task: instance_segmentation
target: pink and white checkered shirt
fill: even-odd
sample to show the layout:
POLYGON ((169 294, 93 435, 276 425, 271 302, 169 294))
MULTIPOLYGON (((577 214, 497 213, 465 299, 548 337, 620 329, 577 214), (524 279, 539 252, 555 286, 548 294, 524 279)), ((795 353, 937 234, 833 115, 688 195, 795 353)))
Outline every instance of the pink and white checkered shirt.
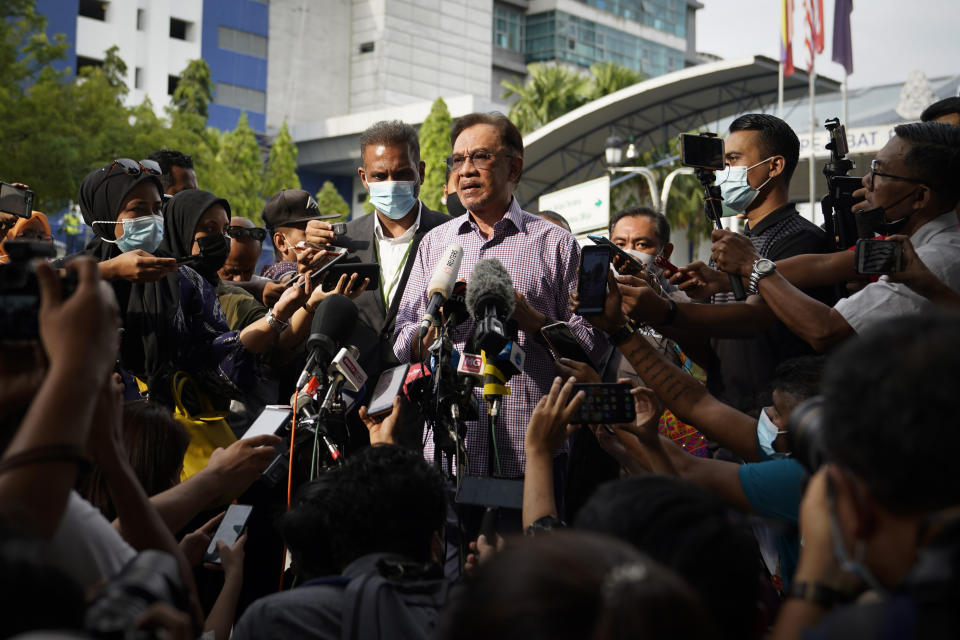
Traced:
MULTIPOLYGON (((428 282, 445 249, 452 244, 458 244, 465 250, 458 278, 468 282, 475 264, 482 259, 496 258, 503 264, 513 281, 514 286, 536 310, 558 320, 567 321, 591 357, 598 363, 606 347, 606 341, 598 330, 568 310, 569 296, 576 288, 580 249, 570 232, 521 209, 515 197, 503 218, 495 224, 492 236, 489 240, 484 237, 468 212, 432 230, 421 240, 398 310, 394 338, 394 352, 401 362, 411 361, 411 344, 428 303, 426 292, 428 282)), ((553 380, 558 375, 548 350, 520 329, 517 342, 526 355, 524 370, 507 381, 512 393, 504 397, 496 431, 496 438, 503 474, 508 477, 521 477, 525 467, 524 436, 529 418, 540 398, 548 393, 553 380)), ((489 419, 486 412, 487 406, 478 387, 474 392, 480 403, 481 420, 467 423, 467 448, 471 474, 486 475, 488 468, 489 419)), ((467 339, 474 333, 475 323, 470 319, 457 328, 453 335, 456 348, 462 352, 467 339)), ((433 434, 426 432, 425 458, 433 461, 433 434)))

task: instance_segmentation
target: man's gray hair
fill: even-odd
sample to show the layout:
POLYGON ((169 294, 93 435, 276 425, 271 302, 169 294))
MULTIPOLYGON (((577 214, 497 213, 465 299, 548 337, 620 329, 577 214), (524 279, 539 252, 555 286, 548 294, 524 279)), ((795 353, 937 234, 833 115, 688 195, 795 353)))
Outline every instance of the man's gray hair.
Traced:
POLYGON ((414 161, 419 163, 420 157, 420 149, 417 131, 410 125, 398 120, 379 121, 367 128, 361 135, 360 141, 361 149, 361 160, 367 145, 386 145, 395 146, 406 145, 414 161))

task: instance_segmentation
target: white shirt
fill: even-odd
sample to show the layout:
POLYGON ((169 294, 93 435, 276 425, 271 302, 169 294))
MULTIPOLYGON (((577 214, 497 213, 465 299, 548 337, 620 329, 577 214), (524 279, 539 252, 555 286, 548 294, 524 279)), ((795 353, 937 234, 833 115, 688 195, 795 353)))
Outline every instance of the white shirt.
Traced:
POLYGON ((410 244, 421 223, 422 203, 418 201, 418 212, 415 222, 405 233, 398 237, 387 237, 384 232, 378 215, 374 214, 374 233, 377 243, 378 255, 381 271, 381 293, 386 299, 386 307, 389 307, 399 288, 397 285, 401 277, 406 261, 409 257, 410 244))
MULTIPOLYGON (((834 307, 857 333, 884 319, 933 310, 935 305, 924 297, 916 293, 905 284, 890 282, 883 278, 847 298, 840 300, 834 307)), ((918 256, 931 272, 952 289, 960 291, 960 231, 957 214, 952 210, 924 224, 910 238, 918 256)))
POLYGON ((84 499, 75 491, 71 490, 63 515, 56 531, 47 546, 48 553, 47 560, 72 578, 83 588, 96 584, 102 579, 112 578, 136 553, 98 509, 84 499))

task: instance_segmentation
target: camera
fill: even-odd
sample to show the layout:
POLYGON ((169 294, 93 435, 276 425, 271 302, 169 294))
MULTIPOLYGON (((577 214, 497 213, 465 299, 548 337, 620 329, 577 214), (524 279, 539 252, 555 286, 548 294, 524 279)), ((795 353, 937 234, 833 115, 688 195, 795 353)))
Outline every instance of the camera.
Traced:
MULTIPOLYGON (((4 245, 10 259, 10 264, 0 266, 0 339, 9 340, 34 340, 39 337, 37 319, 40 302, 40 294, 32 261, 37 258, 55 258, 55 248, 53 243, 11 240, 4 245)), ((61 286, 63 298, 71 295, 77 288, 77 275, 72 271, 61 277, 61 286)))
POLYGON ((713 171, 721 171, 725 168, 724 155, 724 141, 711 132, 701 134, 680 134, 681 162, 684 166, 713 171))

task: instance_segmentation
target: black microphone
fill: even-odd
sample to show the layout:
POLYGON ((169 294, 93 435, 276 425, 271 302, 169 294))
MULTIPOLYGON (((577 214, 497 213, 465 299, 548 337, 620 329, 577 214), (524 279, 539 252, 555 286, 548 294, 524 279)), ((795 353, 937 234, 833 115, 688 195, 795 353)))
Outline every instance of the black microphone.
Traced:
POLYGON ((318 304, 312 321, 311 332, 306 344, 309 354, 307 362, 296 384, 296 388, 300 389, 313 377, 325 377, 331 362, 337 353, 339 344, 349 336, 356 325, 358 317, 358 310, 353 300, 341 294, 330 294, 318 304))
POLYGON ((465 302, 469 312, 476 322, 474 337, 475 345, 489 354, 496 355, 505 347, 509 340, 503 325, 513 313, 515 308, 514 286, 511 277, 498 259, 485 259, 477 262, 472 272, 467 286, 465 302))
POLYGON ((447 301, 444 303, 443 308, 447 326, 451 329, 455 329, 465 321, 469 316, 465 299, 467 288, 467 283, 461 280, 456 283, 447 301))

